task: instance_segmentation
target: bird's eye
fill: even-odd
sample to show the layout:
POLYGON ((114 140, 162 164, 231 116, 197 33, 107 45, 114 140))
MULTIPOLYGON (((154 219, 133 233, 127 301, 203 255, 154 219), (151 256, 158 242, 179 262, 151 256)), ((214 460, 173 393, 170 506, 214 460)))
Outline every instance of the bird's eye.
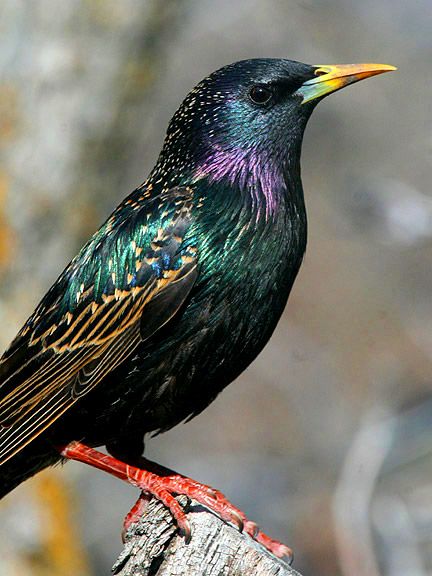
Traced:
POLYGON ((260 105, 263 105, 268 103, 272 97, 273 94, 271 89, 268 87, 260 85, 256 85, 251 88, 249 92, 249 96, 253 103, 260 105))

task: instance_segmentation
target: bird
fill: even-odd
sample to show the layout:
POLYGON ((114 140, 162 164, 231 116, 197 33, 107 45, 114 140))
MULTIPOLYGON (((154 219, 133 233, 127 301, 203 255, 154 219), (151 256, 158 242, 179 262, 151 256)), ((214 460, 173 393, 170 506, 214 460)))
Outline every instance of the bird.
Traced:
POLYGON ((126 529, 141 511, 146 497, 155 496, 168 507, 187 541, 191 537, 188 519, 174 495, 185 494, 216 512, 221 518, 238 526, 276 555, 290 557, 291 549, 264 534, 218 491, 153 463, 144 458, 144 439, 150 434, 162 433, 202 412, 259 354, 271 336, 281 316, 304 257, 307 239, 307 219, 301 179, 300 158, 304 131, 313 109, 325 96, 362 79, 396 69, 384 64, 311 65, 285 59, 248 59, 224 66, 203 79, 186 97, 170 121, 160 154, 147 179, 123 200, 60 275, 0 359, 0 498, 42 469, 72 459, 90 464, 138 487, 143 493, 125 521, 126 529), (109 454, 95 450, 102 445, 109 454))

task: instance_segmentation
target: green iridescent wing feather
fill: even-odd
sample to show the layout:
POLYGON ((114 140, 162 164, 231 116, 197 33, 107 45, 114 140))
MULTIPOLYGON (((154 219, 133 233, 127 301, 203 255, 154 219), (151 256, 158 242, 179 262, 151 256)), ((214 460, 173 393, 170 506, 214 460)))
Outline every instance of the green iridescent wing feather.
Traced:
POLYGON ((137 346, 167 322, 177 312, 193 286, 197 275, 197 247, 183 244, 183 240, 189 226, 194 191, 189 188, 175 188, 149 198, 149 192, 137 191, 119 207, 70 264, 47 294, 4 355, 0 364, 0 464, 7 460, 37 436, 132 353, 137 346))

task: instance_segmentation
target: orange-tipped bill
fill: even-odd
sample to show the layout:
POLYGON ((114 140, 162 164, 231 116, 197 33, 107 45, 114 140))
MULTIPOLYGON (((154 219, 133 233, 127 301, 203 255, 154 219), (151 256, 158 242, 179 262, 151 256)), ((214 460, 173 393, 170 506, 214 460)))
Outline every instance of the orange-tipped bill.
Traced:
POLYGON ((315 71, 316 77, 307 81, 296 91, 303 96, 303 100, 302 104, 334 92, 348 85, 369 77, 382 73, 396 70, 397 68, 390 65, 366 63, 368 64, 325 65, 317 65, 315 71))

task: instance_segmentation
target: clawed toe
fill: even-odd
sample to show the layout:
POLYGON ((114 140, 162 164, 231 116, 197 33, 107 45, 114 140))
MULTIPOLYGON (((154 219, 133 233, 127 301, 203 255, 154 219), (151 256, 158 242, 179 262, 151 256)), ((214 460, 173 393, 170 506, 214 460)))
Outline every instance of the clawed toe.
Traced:
POLYGON ((259 532, 259 528, 257 524, 254 522, 249 520, 245 522, 244 528, 245 532, 249 535, 255 540, 259 532))
POLYGON ((287 563, 291 565, 294 557, 292 549, 278 541, 272 539, 259 530, 255 537, 255 540, 264 546, 268 550, 277 557, 282 559, 284 558, 287 563))

